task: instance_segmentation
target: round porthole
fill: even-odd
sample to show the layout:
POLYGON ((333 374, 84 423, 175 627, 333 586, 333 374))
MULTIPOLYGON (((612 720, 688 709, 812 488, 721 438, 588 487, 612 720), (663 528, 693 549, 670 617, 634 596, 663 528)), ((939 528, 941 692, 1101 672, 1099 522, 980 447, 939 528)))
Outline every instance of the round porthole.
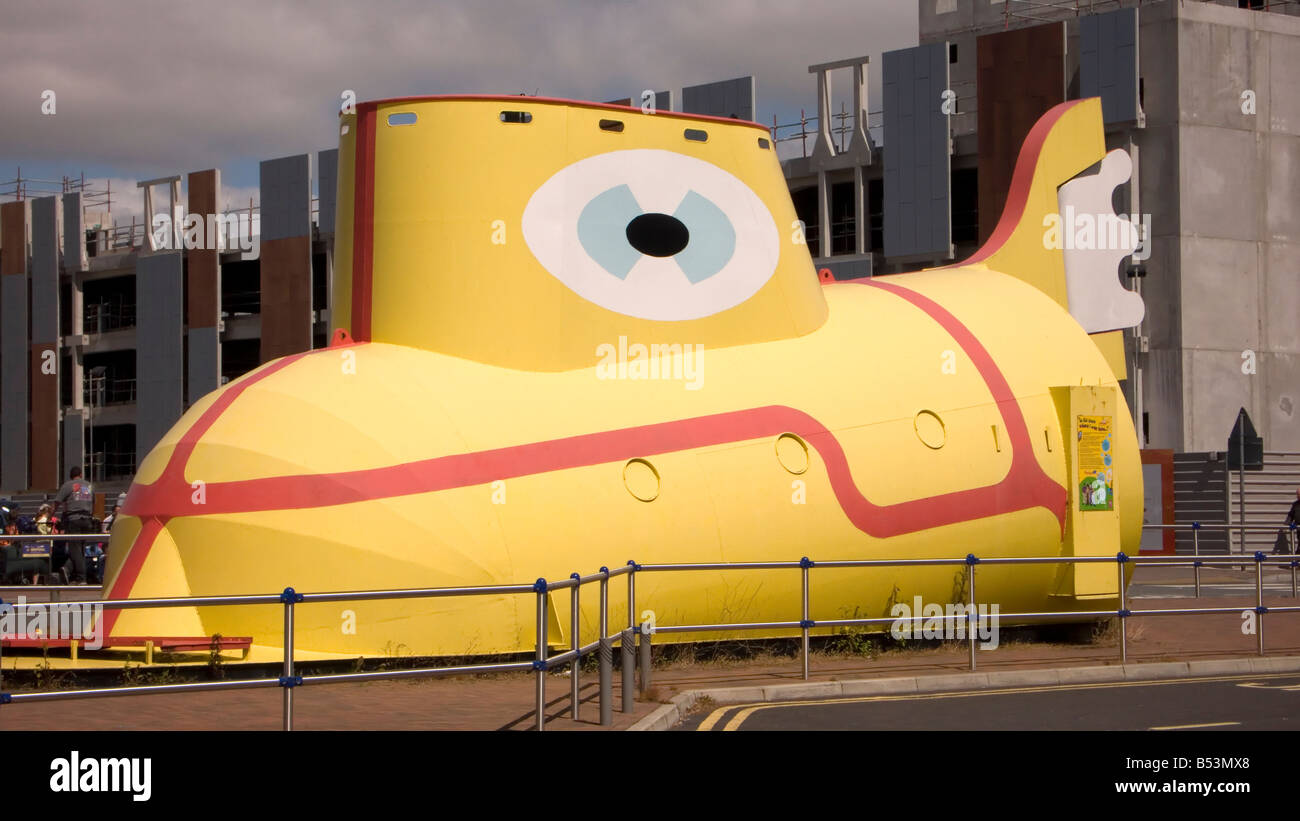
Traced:
POLYGON ((929 448, 938 450, 943 447, 946 441, 946 430, 942 420, 935 412, 928 410, 921 410, 914 418, 914 429, 921 442, 929 448))
POLYGON ((792 433, 783 433, 777 439, 775 445, 776 456, 783 468, 792 474, 798 475, 803 473, 807 470, 809 462, 807 445, 800 437, 792 433))
POLYGON ((628 461, 624 466, 623 475, 625 486, 629 493, 639 500, 645 502, 649 502, 656 499, 660 491, 660 477, 653 465, 643 458, 635 458, 628 461))

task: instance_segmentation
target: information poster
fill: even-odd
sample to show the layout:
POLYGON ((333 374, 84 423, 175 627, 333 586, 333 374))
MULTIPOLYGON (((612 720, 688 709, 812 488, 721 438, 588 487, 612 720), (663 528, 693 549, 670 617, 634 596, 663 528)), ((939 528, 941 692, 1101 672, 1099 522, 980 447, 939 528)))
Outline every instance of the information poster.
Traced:
POLYGON ((1112 416, 1077 415, 1076 420, 1078 443, 1079 505, 1081 511, 1113 511, 1112 416))

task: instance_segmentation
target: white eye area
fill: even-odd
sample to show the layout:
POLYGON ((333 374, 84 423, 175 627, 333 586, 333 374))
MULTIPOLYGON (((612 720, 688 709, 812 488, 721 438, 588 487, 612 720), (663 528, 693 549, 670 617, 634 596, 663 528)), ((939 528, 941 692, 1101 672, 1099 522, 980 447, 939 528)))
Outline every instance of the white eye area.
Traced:
POLYGON ((529 249, 549 273, 584 299, 621 314, 649 320, 678 321, 710 316, 746 301, 773 276, 779 256, 779 235, 770 211, 752 189, 734 175, 704 160, 664 150, 634 149, 591 156, 560 170, 535 191, 524 210, 521 229, 529 249))

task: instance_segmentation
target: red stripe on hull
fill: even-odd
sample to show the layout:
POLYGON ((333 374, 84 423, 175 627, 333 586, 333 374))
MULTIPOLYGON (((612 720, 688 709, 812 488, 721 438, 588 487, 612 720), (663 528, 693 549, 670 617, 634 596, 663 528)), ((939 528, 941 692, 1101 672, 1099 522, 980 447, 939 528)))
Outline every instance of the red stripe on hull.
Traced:
POLYGON ((122 512, 142 518, 146 524, 112 586, 112 599, 128 595, 163 524, 171 517, 325 507, 486 484, 494 481, 776 436, 786 431, 801 435, 822 457, 836 500, 853 526, 872 537, 883 538, 1039 507, 1053 513, 1064 532, 1066 489, 1045 473, 1034 456, 1024 417, 1011 389, 990 354, 967 327, 935 301, 902 286, 877 279, 860 281, 906 300, 942 326, 973 362, 996 402, 1012 447, 1012 464, 1006 476, 995 484, 889 505, 875 505, 856 487, 846 455, 834 434, 812 416, 794 408, 774 405, 716 414, 362 470, 208 483, 202 509, 196 511, 183 470, 198 441, 245 389, 309 353, 280 359, 225 392, 182 437, 158 482, 133 486, 122 512))

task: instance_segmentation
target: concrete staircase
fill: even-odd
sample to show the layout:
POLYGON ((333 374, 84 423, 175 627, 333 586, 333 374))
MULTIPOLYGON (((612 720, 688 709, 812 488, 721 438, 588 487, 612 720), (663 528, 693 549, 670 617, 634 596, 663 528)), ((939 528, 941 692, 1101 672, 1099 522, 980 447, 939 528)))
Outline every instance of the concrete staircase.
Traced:
MULTIPOLYGON (((1265 451, 1263 471, 1244 471, 1245 495, 1244 520, 1241 514, 1241 494, 1238 472, 1227 470, 1225 454, 1220 452, 1174 454, 1175 522, 1182 524, 1198 522, 1208 526, 1201 531, 1198 548, 1202 554, 1253 553, 1257 551, 1271 553, 1277 533, 1300 487, 1300 453, 1265 451), (1242 525, 1268 528, 1268 530, 1247 531, 1243 539, 1240 530, 1225 530, 1208 525, 1242 525)), ((1193 551, 1192 533, 1179 532, 1176 542, 1178 555, 1190 555, 1193 551)))

